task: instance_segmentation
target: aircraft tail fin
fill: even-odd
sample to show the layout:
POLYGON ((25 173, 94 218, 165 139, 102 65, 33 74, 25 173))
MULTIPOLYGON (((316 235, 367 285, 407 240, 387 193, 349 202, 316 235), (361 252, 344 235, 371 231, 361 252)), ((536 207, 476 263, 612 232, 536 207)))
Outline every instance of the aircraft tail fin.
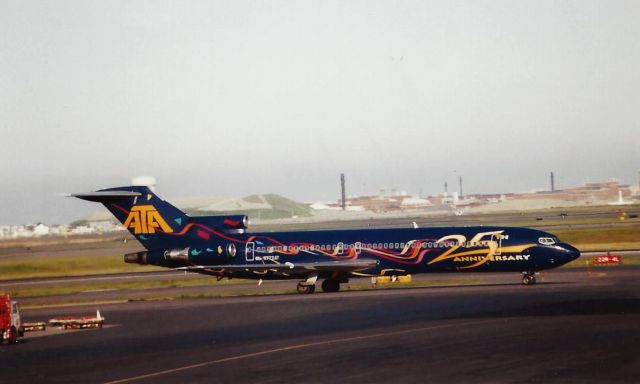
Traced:
POLYGON ((180 245, 180 236, 177 236, 188 223, 189 217, 179 209, 158 197, 147 186, 127 186, 99 190, 94 192, 73 194, 71 196, 90 201, 102 203, 144 246, 148 249, 166 249, 180 245))

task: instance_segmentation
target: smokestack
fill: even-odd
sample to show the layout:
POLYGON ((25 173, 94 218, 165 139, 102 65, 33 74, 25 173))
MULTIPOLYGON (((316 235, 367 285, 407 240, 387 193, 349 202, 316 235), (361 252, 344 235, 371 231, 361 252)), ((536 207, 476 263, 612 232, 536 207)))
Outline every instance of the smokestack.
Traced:
POLYGON ((449 193, 448 192, 448 185, 446 181, 445 180, 444 186, 445 194, 449 193))
POLYGON ((555 192, 554 179, 554 173, 552 172, 550 172, 550 178, 551 188, 551 192, 555 192))
POLYGON ((345 183, 345 178, 344 173, 341 173, 340 177, 341 179, 341 187, 342 205, 342 210, 346 210, 346 202, 345 183))
POLYGON ((462 182, 462 178, 460 175, 459 180, 459 193, 461 199, 463 195, 462 182))

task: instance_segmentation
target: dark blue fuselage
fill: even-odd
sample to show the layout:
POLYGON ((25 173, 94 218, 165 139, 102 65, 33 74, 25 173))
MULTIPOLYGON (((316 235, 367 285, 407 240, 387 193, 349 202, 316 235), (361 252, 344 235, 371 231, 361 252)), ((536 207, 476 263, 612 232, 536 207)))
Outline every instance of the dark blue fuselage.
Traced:
MULTIPOLYGON (((463 271, 534 271, 558 267, 580 256, 578 250, 567 244, 561 243, 551 234, 533 229, 508 227, 435 227, 414 229, 363 229, 254 233, 231 235, 200 228, 200 235, 208 234, 207 239, 197 235, 186 236, 180 243, 172 246, 188 248, 188 261, 179 262, 168 260, 164 256, 165 248, 152 250, 149 263, 169 267, 177 267, 187 264, 210 265, 241 264, 266 266, 287 263, 310 263, 322 261, 365 259, 375 259, 380 263, 372 269, 353 273, 360 276, 399 275, 432 272, 463 271), (233 255, 223 252, 232 244, 236 251, 233 255)), ((273 272, 234 271, 231 275, 236 277, 269 279, 298 278, 298 275, 288 276, 273 272)))

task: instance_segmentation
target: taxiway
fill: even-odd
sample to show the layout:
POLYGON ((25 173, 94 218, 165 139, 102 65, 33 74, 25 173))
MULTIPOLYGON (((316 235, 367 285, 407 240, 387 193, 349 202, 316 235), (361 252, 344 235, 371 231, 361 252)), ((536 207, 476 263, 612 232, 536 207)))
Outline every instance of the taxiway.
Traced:
MULTIPOLYGON (((594 270, 552 271, 536 286, 523 286, 516 280, 473 285, 341 292, 332 294, 255 296, 171 301, 145 301, 101 306, 100 310, 107 319, 106 328, 36 337, 28 334, 18 345, 0 347, 0 367, 5 381, 15 383, 59 382, 63 383, 252 382, 277 383, 304 382, 458 382, 577 382, 588 383, 637 382, 640 371, 640 296, 639 267, 621 266, 594 270)), ((55 315, 95 311, 95 306, 29 309, 24 312, 26 320, 43 320, 55 315)))

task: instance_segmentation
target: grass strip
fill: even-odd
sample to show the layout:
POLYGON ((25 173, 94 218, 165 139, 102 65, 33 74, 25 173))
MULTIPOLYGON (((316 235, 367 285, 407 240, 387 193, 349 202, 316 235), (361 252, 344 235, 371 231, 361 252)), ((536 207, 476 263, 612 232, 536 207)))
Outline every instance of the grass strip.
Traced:
POLYGON ((15 288, 10 291, 12 296, 21 298, 34 297, 52 296, 94 291, 129 290, 141 290, 157 288, 175 288, 205 286, 213 286, 227 284, 235 284, 245 282, 244 280, 223 280, 219 282, 214 277, 204 277, 195 279, 183 279, 157 280, 115 283, 101 283, 77 285, 62 285, 15 288))
POLYGON ((603 228, 562 229, 548 231, 557 236, 564 242, 570 243, 582 251, 587 251, 607 249, 612 250, 619 250, 636 249, 640 248, 640 227, 608 228, 603 228))
MULTIPOLYGON (((172 295, 164 295, 127 298, 96 302, 99 304, 119 303, 126 302, 149 301, 179 300, 217 298, 251 296, 277 295, 284 294, 293 294, 297 293, 295 288, 287 288, 285 289, 269 289, 258 291, 239 290, 235 291, 217 292, 183 293, 172 295)), ((341 291, 359 291, 385 289, 406 289, 411 288, 461 286, 486 284, 486 281, 476 280, 468 280, 462 281, 453 279, 425 282, 395 283, 381 283, 374 285, 367 283, 345 285, 341 291)), ((26 306, 21 307, 31 309, 47 307, 79 306, 90 305, 95 302, 68 302, 56 304, 32 302, 26 306)))
POLYGON ((157 270, 165 270, 164 268, 147 266, 143 268, 138 265, 124 263, 122 254, 115 255, 85 256, 76 256, 32 259, 18 260, 20 259, 0 260, 0 279, 4 280, 15 279, 45 277, 78 276, 84 275, 99 274, 127 273, 157 270))

